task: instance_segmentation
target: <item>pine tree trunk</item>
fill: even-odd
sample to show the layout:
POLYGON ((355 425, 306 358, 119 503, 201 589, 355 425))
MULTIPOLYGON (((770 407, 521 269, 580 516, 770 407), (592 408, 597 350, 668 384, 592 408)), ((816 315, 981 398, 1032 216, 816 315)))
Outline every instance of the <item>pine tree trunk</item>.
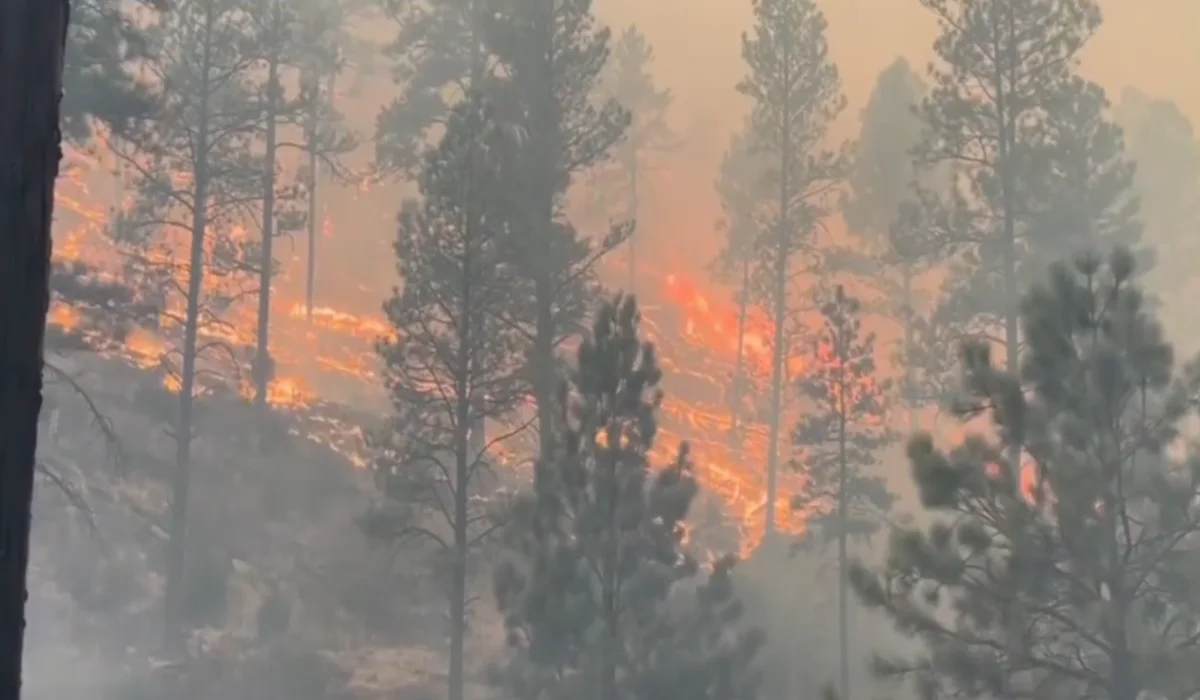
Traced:
POLYGON ((639 219, 639 163, 635 135, 631 134, 630 139, 628 159, 630 208, 630 217, 633 225, 628 243, 629 253, 629 273, 628 289, 630 294, 637 294, 636 274, 637 258, 637 236, 641 227, 639 219))
POLYGON ((49 304, 49 275, 54 186, 61 158, 59 120, 63 59, 70 4, 65 0, 8 0, 0 4, 0 92, 6 99, 0 111, 0 199, 4 203, 0 216, 0 376, 0 538, 0 700, 16 700, 20 697, 31 508, 34 477, 38 418, 41 407, 44 330, 49 304))
MULTIPOLYGON (((278 102, 280 89, 278 73, 279 67, 278 55, 272 55, 268 62, 266 118, 266 140, 262 224, 262 238, 260 264, 260 281, 256 353, 254 362, 255 402, 262 409, 266 409, 269 388, 273 370, 269 348, 271 286, 274 261, 273 254, 273 245, 275 214, 275 177, 277 141, 276 137, 278 102)), ((272 6, 272 24, 275 34, 281 30, 280 6, 277 0, 272 6)), ((279 37, 273 37, 271 41, 277 41, 279 37)))
MULTIPOLYGON (((1016 145, 1016 124, 1009 101, 1011 97, 1004 89, 1005 81, 998 74, 996 82, 996 99, 999 132, 998 155, 998 165, 1001 181, 1003 273, 1003 308, 1005 323, 1004 339, 1007 371, 1014 374, 1019 371, 1018 285, 1016 272, 1017 256, 1015 210, 1015 174, 1013 170, 1012 155, 1016 145)), ((1009 468, 1015 474, 1020 468, 1020 449, 1012 446, 1009 450, 1009 468)))
POLYGON ((451 638, 450 667, 448 677, 448 700, 463 700, 465 682, 464 677, 466 622, 466 563, 468 551, 468 531, 470 522, 468 514, 470 458, 468 454, 469 411, 466 397, 459 397, 459 421, 455 428, 456 477, 454 487, 454 544, 451 589, 451 638))
MULTIPOLYGON (((847 402, 846 361, 847 345, 846 330, 841 317, 842 312, 839 308, 837 333, 838 385, 837 405, 838 417, 838 486, 837 497, 838 539, 838 611, 840 684, 839 691, 841 700, 850 700, 848 601, 850 595, 848 573, 848 503, 847 424, 849 408, 847 402)), ((838 286, 838 304, 843 308, 842 288, 838 286)))
POLYGON ((202 301, 203 279, 205 261, 204 246, 207 218, 209 179, 207 154, 210 136, 208 132, 211 71, 212 35, 215 11, 212 0, 207 0, 205 14, 194 170, 193 213, 182 362, 179 399, 180 407, 176 432, 176 468, 172 480, 166 586, 164 597, 164 648, 168 653, 181 654, 184 646, 183 595, 185 575, 186 529, 190 479, 190 448, 193 435, 193 417, 199 314, 202 301))
POLYGON ((748 310, 750 275, 750 264, 748 258, 742 261, 742 277, 737 330, 737 341, 730 412, 731 426, 731 440, 740 454, 742 444, 739 423, 745 384, 744 354, 745 350, 745 336, 748 310))
POLYGON ((317 196, 319 163, 315 141, 316 135, 316 115, 314 107, 308 141, 309 171, 308 225, 306 284, 306 319, 311 322, 313 314, 315 294, 316 249, 316 240, 320 228, 317 221, 318 217, 317 196))
POLYGON ((903 340, 904 383, 905 401, 908 414, 909 430, 910 434, 915 434, 919 428, 919 422, 917 410, 917 392, 915 370, 913 363, 915 310, 914 306, 913 275, 911 266, 904 264, 901 270, 902 277, 903 311, 904 321, 903 340))
MULTIPOLYGON (((604 625, 604 637, 601 654, 600 700, 618 700, 617 678, 618 651, 620 644, 618 593, 620 550, 620 523, 618 519, 618 507, 621 489, 618 459, 611 456, 606 461, 607 472, 604 483, 597 486, 603 486, 606 514, 606 520, 602 526, 606 530, 605 547, 601 569, 602 617, 604 625)), ((606 445, 620 445, 621 435, 611 420, 606 433, 606 445)))
MULTIPOLYGON (((775 532, 775 510, 777 495, 779 436, 781 431, 782 395, 787 354, 785 343, 785 318, 787 307, 787 285, 789 254, 789 234, 788 225, 789 203, 789 154, 785 147, 781 152, 780 203, 780 215, 773 287, 774 325, 773 359, 768 454, 765 535, 769 536, 775 532)), ((784 123, 782 143, 790 143, 790 126, 784 123)))

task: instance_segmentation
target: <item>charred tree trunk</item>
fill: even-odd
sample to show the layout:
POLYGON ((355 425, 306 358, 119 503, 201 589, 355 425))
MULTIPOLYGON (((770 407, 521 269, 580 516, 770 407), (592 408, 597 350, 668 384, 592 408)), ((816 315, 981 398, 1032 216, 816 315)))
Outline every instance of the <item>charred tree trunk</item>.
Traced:
POLYGON ((0 699, 17 700, 20 695, 30 525, 38 419, 42 403, 42 371, 45 322, 49 304, 49 276, 54 185, 61 159, 59 120, 63 59, 69 14, 68 0, 9 0, 0 4, 0 93, 7 99, 0 111, 0 266, 0 414, 0 641, 0 699))
POLYGON ((176 434, 176 469, 172 479, 166 588, 164 596, 164 650, 177 654, 182 652, 184 643, 182 592, 184 588, 187 514, 190 485, 190 450, 193 433, 193 416, 199 318, 202 296, 205 259, 204 251, 209 183, 208 163, 212 36, 215 10, 210 0, 207 4, 203 34, 200 95, 198 107, 194 175, 192 233, 179 399, 180 405, 176 434))
MULTIPOLYGON (((269 56, 268 66, 265 134, 266 142, 262 223, 262 236, 260 266, 260 281, 256 354, 254 363, 255 401, 259 408, 266 409, 269 387, 274 370, 269 350, 271 288, 274 262, 273 245, 275 214, 275 178, 277 142, 277 115, 280 90, 278 55, 269 56)), ((280 3, 275 1, 272 8, 272 31, 277 34, 281 28, 280 3)), ((277 35, 271 41, 278 41, 277 35)))

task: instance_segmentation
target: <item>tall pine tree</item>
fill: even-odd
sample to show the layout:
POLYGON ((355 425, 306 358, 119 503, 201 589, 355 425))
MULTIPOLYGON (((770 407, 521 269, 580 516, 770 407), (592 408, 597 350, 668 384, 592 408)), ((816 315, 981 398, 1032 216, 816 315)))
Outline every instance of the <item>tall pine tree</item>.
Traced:
POLYGON ((771 186, 773 215, 754 246, 758 260, 755 269, 760 272, 774 327, 765 531, 769 535, 774 532, 783 393, 790 338, 787 330, 792 319, 793 278, 816 268, 815 237, 821 222, 830 212, 836 187, 846 176, 848 161, 844 150, 830 149, 826 143, 831 122, 842 112, 846 104, 836 66, 830 61, 825 33, 827 22, 813 0, 754 0, 755 28, 743 37, 743 55, 749 75, 738 84, 738 91, 752 100, 749 142, 751 150, 770 158, 767 172, 771 186))
POLYGON ((917 428, 917 411, 930 393, 918 359, 919 331, 926 322, 926 311, 918 308, 916 280, 936 259, 936 250, 918 215, 923 196, 944 194, 946 168, 921 171, 913 161, 913 151, 920 143, 923 126, 916 112, 927 91, 926 87, 904 59, 897 59, 879 75, 861 117, 862 123, 842 212, 845 220, 857 239, 852 269, 859 272, 891 300, 886 312, 900 321, 903 331, 896 356, 904 370, 903 392, 911 430, 917 428))
POLYGON ((507 245, 512 266, 527 281, 531 294, 513 308, 513 320, 525 328, 528 339, 529 379, 537 408, 540 456, 547 457, 554 451, 559 345, 585 328, 585 318, 597 290, 593 263, 628 237, 628 224, 616 226, 598 245, 579 232, 564 212, 564 201, 572 179, 609 158, 631 124, 629 112, 611 99, 597 106, 593 96, 609 56, 610 31, 597 23, 590 0, 492 0, 486 17, 482 17, 484 44, 502 76, 490 89, 500 118, 521 135, 523 144, 507 176, 523 204, 512 221, 507 245))
POLYGON ((644 196, 647 171, 655 152, 668 148, 676 142, 666 119, 673 98, 670 90, 658 87, 650 71, 654 60, 654 50, 646 36, 635 26, 628 26, 615 41, 600 90, 602 97, 613 99, 629 112, 631 120, 629 128, 610 167, 595 170, 588 190, 600 196, 605 208, 620 213, 616 218, 626 219, 632 223, 627 245, 628 259, 628 276, 625 289, 631 294, 636 293, 637 243, 636 236, 640 227, 641 200, 644 196))
POLYGON ((1100 12, 1094 0, 921 0, 939 22, 940 33, 933 47, 937 58, 931 73, 932 92, 920 109, 927 130, 918 154, 921 165, 951 168, 951 189, 936 212, 926 212, 927 224, 941 232, 941 248, 952 257, 944 317, 959 324, 960 334, 995 338, 1004 347, 1007 367, 1018 368, 1019 336, 1019 289, 1037 273, 1038 262, 1088 249, 1093 244, 1114 242, 1107 235, 1128 227, 1121 223, 1109 224, 1126 206, 1127 173, 1122 173, 1120 134, 1104 123, 1104 95, 1076 75, 1079 52, 1101 24, 1100 12))
POLYGON ((462 700, 464 684, 464 642, 467 634, 467 557, 492 528, 482 503, 479 477, 488 467, 488 446, 477 432, 487 420, 505 420, 523 398, 521 335, 503 320, 520 283, 503 260, 503 231, 510 193, 503 182, 504 160, 512 156, 515 144, 491 114, 479 93, 473 93, 451 113, 446 132, 437 148, 428 154, 420 179, 421 202, 408 202, 401 214, 396 249, 401 286, 383 307, 396 335, 379 346, 395 415, 376 447, 381 448, 378 465, 387 494, 402 507, 396 512, 380 512, 367 520, 376 536, 422 535, 437 544, 450 561, 449 594, 451 630, 449 698, 462 700), (431 513, 441 522, 435 530, 421 525, 431 513))
POLYGON ((799 383, 802 394, 814 402, 793 432, 792 443, 797 452, 794 464, 805 473, 806 485, 793 499, 793 506, 808 511, 809 544, 837 544, 839 657, 839 696, 850 697, 849 594, 849 546, 851 538, 867 539, 885 523, 895 499, 882 476, 868 472, 876 464, 878 452, 894 439, 886 422, 889 381, 879 378, 875 363, 875 336, 862 330, 859 304, 838 286, 831 299, 822 305, 823 324, 812 363, 799 383))
POLYGON ((769 160, 767 156, 752 149, 745 132, 734 135, 722 160, 715 185, 722 208, 722 216, 717 225, 725 237, 722 249, 712 263, 711 270, 717 278, 735 284, 738 304, 737 339, 734 368, 729 397, 731 439, 740 449, 742 416, 753 380, 746 362, 746 337, 750 310, 763 300, 761 290, 753 286, 756 281, 761 282, 762 276, 756 272, 757 245, 762 237, 760 228, 770 206, 770 187, 766 177, 769 160))
POLYGON ((179 395, 178 413, 172 417, 170 431, 176 443, 166 570, 164 635, 167 649, 180 651, 184 636, 182 601, 187 514, 196 400, 210 371, 203 363, 235 361, 242 353, 222 340, 222 311, 237 299, 253 295, 248 240, 239 222, 258 216, 254 204, 262 199, 263 158, 257 148, 263 113, 257 97, 262 91, 257 68, 260 44, 250 6, 241 0, 188 0, 177 2, 147 31, 149 70, 158 108, 152 116, 116 133, 113 146, 134 189, 133 206, 121 216, 114 230, 118 243, 129 253, 127 278, 142 291, 155 291, 164 316, 164 330, 177 342, 163 362, 179 395))

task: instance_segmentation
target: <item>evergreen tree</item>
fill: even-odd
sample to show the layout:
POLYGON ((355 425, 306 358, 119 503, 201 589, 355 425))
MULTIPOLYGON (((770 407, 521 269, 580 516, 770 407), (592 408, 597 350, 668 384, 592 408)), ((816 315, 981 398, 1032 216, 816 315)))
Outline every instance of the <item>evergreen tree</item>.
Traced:
POLYGON ((62 125, 64 138, 74 145, 86 147, 96 124, 120 128, 131 120, 146 116, 154 109, 152 96, 130 68, 130 61, 145 57, 146 39, 134 24, 132 8, 164 9, 164 0, 138 0, 133 3, 124 3, 117 0, 73 0, 70 25, 68 29, 63 77, 62 125))
POLYGON ((29 543, 39 415, 42 406, 44 330, 50 301, 51 232, 55 182, 61 156, 60 101, 66 39, 70 13, 68 0, 20 0, 0 4, 0 85, 7 102, 0 109, 0 158, 5 165, 0 174, 0 325, 3 369, 0 373, 0 497, 0 530, 5 544, 0 548, 0 699, 13 700, 20 698, 29 543))
POLYGON ((795 276, 815 269, 815 237, 821 221, 830 213, 832 195, 848 169, 845 151, 826 149, 829 126, 846 106, 837 69, 830 59, 825 34, 827 22, 813 0, 754 0, 755 30, 743 37, 743 55, 750 72, 737 89, 753 101, 749 138, 751 150, 772 159, 767 171, 774 194, 772 219, 763 223, 764 232, 754 246, 758 260, 754 267, 767 279, 758 283, 765 288, 774 327, 771 398, 767 473, 766 534, 774 533, 777 494, 778 448, 786 367, 790 341, 787 331, 792 310, 789 298, 795 276), (798 266, 798 257, 807 264, 798 266))
POLYGON ((529 341, 529 377, 538 413, 539 455, 552 454, 559 373, 556 351, 563 341, 582 330, 597 287, 593 267, 598 258, 621 243, 628 234, 628 224, 618 225, 597 245, 580 233, 564 214, 564 200, 572 179, 608 158, 629 127, 630 115, 612 99, 597 108, 592 97, 609 55, 609 30, 597 26, 590 0, 492 0, 482 20, 484 43, 502 78, 491 83, 490 89, 501 119, 522 136, 522 146, 506 179, 517 188, 522 205, 515 213, 508 238, 509 262, 528 284, 531 294, 513 309, 513 321, 525 327, 529 341))
MULTIPOLYGON (((314 258, 316 223, 314 170, 318 161, 329 162, 339 173, 338 158, 355 148, 354 138, 340 126, 339 116, 326 103, 329 98, 313 85, 309 76, 315 72, 337 74, 336 46, 331 44, 337 21, 344 21, 345 3, 286 3, 281 0, 258 0, 253 16, 266 70, 262 109, 262 137, 265 144, 260 243, 257 247, 258 303, 256 343, 252 372, 255 400, 260 407, 266 406, 273 369, 269 348, 270 310, 272 283, 276 265, 273 249, 274 238, 297 231, 302 223, 298 205, 301 198, 300 187, 280 185, 279 151, 288 147, 304 149, 309 157, 307 182, 309 206, 308 219, 309 259, 314 258), (291 127, 300 127, 306 135, 301 144, 280 138, 279 131, 291 127), (300 91, 289 95, 284 82, 289 69, 300 72, 300 91)), ((310 292, 305 298, 310 316, 312 296, 310 292)), ((312 290, 311 266, 307 289, 312 290)))
POLYGON ((1140 202, 1146 242, 1152 245, 1158 253, 1151 286, 1168 305, 1186 304, 1189 300, 1188 287, 1192 272, 1189 261, 1196 256, 1195 233, 1200 223, 1200 145, 1191 122, 1175 103, 1151 98, 1132 88, 1126 88, 1116 109, 1117 118, 1127 138, 1128 153, 1136 165, 1134 181, 1140 202))
POLYGON ((155 89, 156 114, 118 133, 113 148, 134 185, 134 206, 123 213, 114 230, 118 244, 129 252, 126 279, 163 310, 165 332, 179 342, 163 363, 179 393, 179 412, 170 423, 177 450, 172 490, 164 608, 166 646, 177 651, 183 641, 182 584, 190 468, 196 398, 215 363, 240 354, 220 337, 223 309, 254 291, 246 281, 255 268, 247 253, 249 244, 239 221, 258 216, 253 204, 262 198, 263 158, 256 147, 262 128, 261 85, 256 69, 261 45, 249 6, 240 0, 188 0, 175 3, 147 32, 148 71, 155 89))
POLYGON ((928 224, 942 233, 941 247, 953 259, 944 301, 952 307, 945 315, 960 324, 960 333, 987 337, 999 327, 1008 367, 1018 367, 1018 293, 1037 270, 1038 262, 1112 242, 1101 229, 1126 206, 1125 196, 1109 179, 1121 177, 1119 132, 1103 124, 1103 94, 1075 75, 1079 52, 1101 23, 1100 12, 1094 0, 983 0, 921 0, 939 21, 940 34, 933 46, 938 60, 931 72, 932 92, 920 109, 927 130, 918 154, 921 165, 951 167, 951 189, 936 213, 927 212, 928 224))
POLYGON ((800 381, 801 393, 815 403, 796 427, 793 436, 797 465, 808 478, 802 491, 793 498, 793 505, 811 513, 807 521, 810 542, 837 543, 839 647, 840 673, 838 690, 841 697, 850 697, 850 659, 848 612, 849 539, 871 537, 885 521, 895 499, 881 476, 869 473, 879 451, 893 440, 885 415, 890 382, 879 379, 875 365, 875 336, 862 330, 858 303, 838 286, 832 299, 822 306, 823 328, 818 340, 814 361, 800 381))
POLYGON ((917 429, 917 412, 927 394, 918 360, 918 330, 928 322, 924 311, 918 311, 914 285, 918 277, 935 261, 936 251, 925 227, 917 215, 922 196, 944 194, 945 169, 920 172, 913 160, 913 151, 920 143, 923 127, 916 111, 926 93, 926 88, 904 59, 897 59, 879 75, 861 117, 862 124, 850 177, 848 195, 843 204, 843 217, 859 241, 852 265, 891 300, 887 312, 901 321, 903 332, 896 358, 904 369, 903 391, 911 430, 917 429))
POLYGON ((315 0, 303 8, 296 31, 300 38, 293 65, 300 73, 299 81, 304 113, 302 118, 303 146, 308 161, 302 177, 307 190, 307 246, 305 288, 306 318, 311 321, 315 302, 317 263, 317 239, 322 229, 318 205, 318 191, 322 172, 327 173, 331 182, 344 184, 359 179, 344 167, 341 157, 353 151, 358 145, 357 137, 347 128, 334 100, 335 84, 352 67, 360 73, 369 73, 371 65, 363 54, 366 48, 362 42, 355 39, 349 30, 350 23, 362 10, 363 0, 341 0, 337 2, 322 2, 315 0))
POLYGON ((592 332, 579 349, 577 366, 559 398, 566 450, 536 464, 533 490, 513 503, 508 532, 511 554, 496 572, 497 601, 505 618, 511 654, 503 678, 517 697, 639 699, 670 697, 754 698, 754 658, 762 634, 737 630, 740 611, 727 578, 729 562, 722 562, 689 605, 688 584, 694 582, 697 566, 683 548, 684 520, 698 490, 685 444, 674 463, 652 475, 647 457, 655 439, 660 374, 653 347, 638 340, 638 308, 632 297, 618 297, 597 313, 592 332))
POLYGON ((1200 522, 1200 464, 1194 454, 1179 456, 1171 447, 1181 444, 1185 422, 1194 420, 1200 375, 1196 361, 1176 372, 1172 352, 1133 277, 1134 256, 1120 248, 1103 265, 1097 257, 1082 257, 1074 265, 1058 264, 1024 297, 1021 328, 1028 345, 1018 375, 993 367, 987 344, 967 344, 962 352, 966 369, 962 417, 989 416, 994 437, 974 435, 952 451, 937 450, 928 434, 915 436, 908 449, 914 480, 932 523, 894 532, 886 564, 874 571, 858 567, 853 582, 864 602, 883 611, 901 632, 920 641, 923 648, 916 658, 880 660, 885 674, 914 677, 926 697, 951 695, 994 698, 1079 697, 1133 700, 1145 691, 1186 698, 1196 691, 1194 575, 1200 522), (1021 454, 1025 465, 1020 475, 1004 467, 1013 450, 1021 454))
POLYGON ((381 111, 376 120, 376 167, 380 172, 405 177, 414 177, 422 162, 421 154, 427 148, 433 129, 444 124, 453 105, 473 88, 482 89, 489 58, 482 33, 483 15, 489 7, 489 2, 459 2, 452 0, 383 0, 386 15, 397 25, 397 34, 384 50, 392 65, 392 79, 400 88, 401 94, 381 111))
POLYGON ((603 198, 606 209, 617 208, 632 225, 627 245, 629 258, 627 290, 636 294, 636 234, 639 228, 640 202, 645 188, 644 177, 646 166, 653 153, 671 147, 675 139, 665 119, 673 99, 670 90, 658 88, 650 71, 654 58, 653 49, 645 35, 635 26, 628 26, 614 43, 600 92, 617 102, 630 113, 631 123, 611 167, 596 170, 589 190, 603 198))
POLYGON ((770 204, 769 186, 766 180, 767 158, 751 149, 745 131, 733 137, 720 165, 716 186, 723 214, 717 226, 724 235, 724 245, 710 267, 716 278, 736 283, 738 308, 737 339, 734 370, 730 392, 731 439, 739 446, 741 442, 740 424, 745 401, 752 383, 745 360, 745 342, 749 309, 761 300, 762 295, 755 293, 752 283, 764 276, 755 272, 756 244, 762 237, 760 233, 765 208, 770 204))
POLYGON ((383 449, 378 467, 387 493, 404 506, 398 513, 381 512, 367 521, 377 535, 420 534, 433 540, 448 556, 452 565, 449 586, 451 633, 449 698, 459 700, 463 697, 464 641, 467 633, 467 556, 490 530, 487 511, 482 511, 478 476, 487 468, 487 448, 473 432, 482 428, 484 420, 504 420, 525 394, 520 378, 522 338, 503 318, 517 289, 501 250, 507 192, 503 184, 504 159, 511 156, 514 144, 476 93, 453 109, 446 132, 436 150, 429 153, 420 180, 421 202, 409 202, 401 214, 396 249, 401 286, 384 307, 396 336, 379 344, 395 414, 378 446, 383 449), (450 537, 419 525, 427 509, 445 521, 450 537), (404 512, 416 508, 419 516, 404 512))

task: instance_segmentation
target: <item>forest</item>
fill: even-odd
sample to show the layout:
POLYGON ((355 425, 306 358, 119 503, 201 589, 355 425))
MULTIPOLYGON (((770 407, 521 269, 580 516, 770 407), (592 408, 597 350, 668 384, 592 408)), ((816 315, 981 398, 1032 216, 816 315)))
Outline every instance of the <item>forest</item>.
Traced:
POLYGON ((737 0, 741 19, 718 22, 739 57, 728 84, 672 58, 618 0, 4 0, 0 11, 0 377, 0 700, 796 700, 1193 700, 1200 697, 1200 353, 1189 306, 1200 221, 1200 147, 1184 104, 1089 73, 1094 37, 1123 30, 1104 0, 898 0, 931 26, 931 41, 884 62, 861 92, 849 88, 862 63, 834 45, 829 0, 737 0), (699 83, 725 107, 709 115, 694 102, 699 83))

